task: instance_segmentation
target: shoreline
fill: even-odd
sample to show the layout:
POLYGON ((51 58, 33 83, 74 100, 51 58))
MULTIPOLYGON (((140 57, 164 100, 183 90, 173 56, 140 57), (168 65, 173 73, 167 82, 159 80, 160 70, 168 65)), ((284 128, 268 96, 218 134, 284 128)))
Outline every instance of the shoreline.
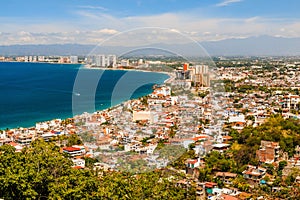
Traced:
MULTIPOLYGON (((82 66, 78 69, 80 70, 80 68, 86 69, 105 70, 127 71, 146 72, 159 73, 168 75, 169 77, 165 80, 160 85, 168 83, 171 83, 175 78, 175 74, 170 72, 156 71, 152 71, 136 69, 121 69, 113 68, 93 67, 88 67, 87 65, 81 64, 73 64, 76 65, 80 65, 82 66)), ((58 119, 65 120, 71 118, 75 118, 80 116, 86 113, 91 114, 92 114, 95 112, 99 112, 104 111, 109 109, 113 109, 121 105, 122 104, 132 100, 140 98, 148 95, 152 93, 150 93, 140 97, 132 99, 130 99, 121 102, 116 105, 112 105, 106 108, 96 110, 93 112, 84 112, 80 114, 69 116, 71 117, 54 118, 47 120, 43 121, 36 121, 35 124, 40 123, 48 122, 54 120, 58 119)), ((0 130, 4 130, 5 131, 6 129, 11 130, 22 128, 27 129, 35 128, 35 125, 28 126, 24 126, 7 127, 2 127, 0 130)), ((53 63, 56 64, 64 64, 62 63, 53 63)), ((19 62, 22 63, 24 62, 19 62)), ((39 64, 41 63, 36 63, 39 64)))
POLYGON ((151 73, 151 72, 154 73, 158 73, 165 74, 169 76, 169 78, 164 81, 164 84, 169 83, 171 83, 176 77, 176 75, 175 74, 171 72, 157 71, 151 71, 143 69, 136 69, 138 68, 131 69, 127 69, 113 68, 97 67, 93 67, 89 65, 85 64, 82 64, 82 68, 85 69, 106 70, 114 70, 118 71, 116 70, 125 71, 133 71, 151 73))

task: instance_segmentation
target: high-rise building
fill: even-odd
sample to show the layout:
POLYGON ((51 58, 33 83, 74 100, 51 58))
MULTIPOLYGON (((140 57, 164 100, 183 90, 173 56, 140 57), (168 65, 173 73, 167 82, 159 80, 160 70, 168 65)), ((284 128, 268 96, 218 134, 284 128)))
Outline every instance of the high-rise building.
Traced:
POLYGON ((37 62, 38 61, 37 56, 33 56, 32 59, 33 62, 37 62))
POLYGON ((96 55, 91 58, 93 59, 89 59, 88 63, 89 62, 93 65, 100 67, 116 67, 117 62, 117 58, 116 55, 96 55))
POLYGON ((210 82, 209 69, 207 65, 196 65, 195 67, 194 65, 193 74, 194 72, 192 80, 195 84, 195 85, 200 86, 210 87, 210 82))
POLYGON ((78 62, 78 56, 70 56, 70 63, 75 64, 79 63, 78 62))
POLYGON ((38 56, 38 61, 40 62, 44 62, 45 60, 45 56, 38 56))
POLYGON ((106 67, 116 67, 117 61, 116 55, 108 55, 106 59, 107 63, 106 61, 106 67))
POLYGON ((33 61, 33 57, 31 56, 25 56, 24 61, 27 62, 32 62, 33 61))
POLYGON ((94 64, 99 67, 105 67, 105 55, 96 55, 95 57, 94 64))
POLYGON ((184 71, 187 71, 189 66, 189 64, 188 63, 184 63, 183 68, 184 71))

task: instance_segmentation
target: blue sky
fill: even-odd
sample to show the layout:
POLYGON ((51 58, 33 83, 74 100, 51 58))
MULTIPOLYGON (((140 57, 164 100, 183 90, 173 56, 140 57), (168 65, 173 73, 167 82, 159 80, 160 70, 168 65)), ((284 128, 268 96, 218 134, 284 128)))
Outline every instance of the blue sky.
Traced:
POLYGON ((110 1, 106 0, 51 0, 46 1, 36 0, 2 0, 0 10, 0 45, 17 44, 76 43, 91 43, 100 42, 111 35, 127 30, 140 27, 158 27, 175 29, 189 36, 198 41, 214 40, 218 40, 230 38, 239 38, 262 35, 267 35, 287 37, 300 37, 300 12, 298 12, 300 5, 299 0, 185 0, 114 0, 110 1))

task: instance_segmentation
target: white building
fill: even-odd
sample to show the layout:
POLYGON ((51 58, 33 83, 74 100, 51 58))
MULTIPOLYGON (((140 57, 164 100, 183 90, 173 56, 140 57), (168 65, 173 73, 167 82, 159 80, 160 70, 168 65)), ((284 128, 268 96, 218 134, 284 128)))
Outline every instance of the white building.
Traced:
POLYGON ((45 56, 38 56, 38 61, 40 62, 44 62, 45 60, 45 56))
POLYGON ((117 65, 117 59, 116 55, 105 55, 101 54, 103 55, 96 55, 92 57, 91 61, 88 61, 93 65, 97 66, 98 67, 116 67, 117 65))
POLYGON ((85 166, 85 160, 80 158, 74 158, 76 159, 72 159, 73 163, 73 166, 77 167, 78 166, 84 168, 85 166))
POLYGON ((150 123, 151 124, 158 122, 158 117, 157 113, 150 111, 133 111, 133 120, 134 122, 140 120, 148 120, 150 123))
POLYGON ((70 56, 70 63, 75 64, 79 63, 78 62, 78 56, 70 56))
POLYGON ((117 58, 116 55, 108 55, 106 59, 106 67, 109 67, 107 66, 115 68, 117 65, 116 66, 117 62, 117 58))
POLYGON ((130 64, 128 59, 125 59, 121 60, 121 61, 120 65, 124 67, 128 67, 130 64))
POLYGON ((96 55, 94 58, 94 63, 92 63, 99 67, 105 67, 105 55, 96 55))

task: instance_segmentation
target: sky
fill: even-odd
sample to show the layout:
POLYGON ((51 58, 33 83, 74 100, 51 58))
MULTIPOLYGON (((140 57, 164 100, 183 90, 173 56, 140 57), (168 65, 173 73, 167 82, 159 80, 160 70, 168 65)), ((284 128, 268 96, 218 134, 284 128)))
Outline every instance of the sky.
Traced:
MULTIPOLYGON (((179 0, 65 0, 2 0, 0 10, 0 45, 25 44, 60 44, 69 43, 90 44, 101 43, 116 34, 120 34, 125 31, 146 27, 153 27, 166 28, 177 31, 196 41, 213 41, 234 38, 243 38, 264 35, 279 37, 300 37, 300 14, 299 10, 300 4, 300 0, 179 0)), ((138 33, 135 37, 143 37, 143 34, 138 33)), ((161 41, 167 37, 161 37, 161 41)))

